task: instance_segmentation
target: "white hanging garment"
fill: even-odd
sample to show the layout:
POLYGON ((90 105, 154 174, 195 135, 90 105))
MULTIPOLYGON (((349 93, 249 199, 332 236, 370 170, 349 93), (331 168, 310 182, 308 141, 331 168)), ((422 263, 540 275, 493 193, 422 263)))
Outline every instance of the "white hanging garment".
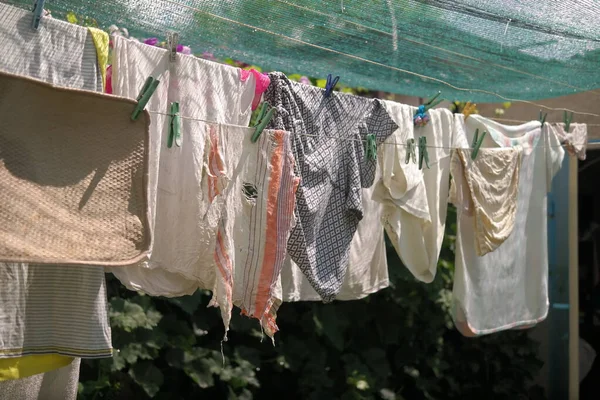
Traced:
MULTIPOLYGON (((464 126, 467 138, 471 139, 476 129, 487 132, 481 148, 507 149, 519 147, 522 151, 516 200, 516 214, 512 232, 497 248, 481 257, 477 255, 473 217, 458 207, 458 217, 454 284, 453 291, 454 300, 453 315, 456 326, 463 335, 470 336, 486 334, 508 329, 529 327, 546 318, 548 307, 547 193, 550 189, 551 180, 560 168, 564 155, 560 142, 552 130, 542 129, 538 120, 517 126, 506 126, 477 115, 471 115, 464 126)), ((460 181, 456 180, 457 192, 461 192, 460 181)))

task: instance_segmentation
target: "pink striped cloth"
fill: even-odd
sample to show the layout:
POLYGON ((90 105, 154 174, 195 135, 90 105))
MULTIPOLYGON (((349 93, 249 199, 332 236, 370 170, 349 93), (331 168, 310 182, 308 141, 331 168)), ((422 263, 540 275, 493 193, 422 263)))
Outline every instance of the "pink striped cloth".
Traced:
POLYGON ((242 314, 259 320, 264 331, 271 339, 278 330, 276 323, 276 312, 280 304, 273 296, 286 254, 287 241, 294 222, 295 193, 300 179, 294 175, 294 163, 289 132, 264 130, 256 144, 250 141, 251 133, 236 138, 232 131, 212 129, 210 133, 210 144, 208 165, 212 178, 208 179, 210 201, 222 202, 222 212, 218 229, 214 257, 217 273, 212 305, 220 307, 227 334, 234 304, 241 309, 242 314), (226 171, 220 170, 229 164, 227 158, 231 153, 235 141, 239 143, 237 148, 243 149, 239 162, 233 170, 226 171), (225 175, 227 183, 226 188, 222 183, 225 175))

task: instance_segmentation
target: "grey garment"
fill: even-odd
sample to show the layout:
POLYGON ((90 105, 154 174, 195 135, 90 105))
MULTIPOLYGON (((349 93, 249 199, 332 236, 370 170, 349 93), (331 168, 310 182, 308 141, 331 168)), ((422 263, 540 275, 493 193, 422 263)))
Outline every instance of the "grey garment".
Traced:
POLYGON ((101 72, 97 62, 97 55, 93 39, 88 29, 73 24, 47 17, 43 18, 37 31, 31 28, 32 16, 31 12, 5 4, 0 3, 0 43, 2 43, 2 57, 0 57, 0 70, 10 73, 32 77, 59 86, 96 91, 103 91, 101 72))
MULTIPOLYGON (((34 354, 60 354, 78 357, 109 357, 112 353, 111 333, 108 318, 104 269, 96 266, 44 266, 21 264, 0 264, 0 358, 34 354)), ((0 41, 2 48, 0 59, 0 70, 14 74, 28 76, 59 86, 96 91, 102 91, 102 78, 97 62, 97 52, 88 29, 51 18, 43 18, 38 31, 31 29, 32 13, 15 7, 0 3, 0 41)))
POLYGON ((288 242, 288 253, 305 275, 312 286, 325 302, 332 301, 340 291, 348 266, 350 244, 363 214, 361 189, 373 185, 377 161, 365 159, 364 143, 368 134, 374 134, 378 145, 399 128, 387 112, 380 100, 361 97, 335 92, 325 98, 323 89, 291 81, 282 72, 269 73, 271 82, 264 99, 278 111, 269 128, 289 130, 293 136, 297 173, 301 180, 296 196, 296 208, 297 220, 288 242))
POLYGON ((80 362, 82 361, 76 357, 69 365, 52 371, 20 379, 4 381, 0 382, 0 400, 74 400, 77 398, 80 362))

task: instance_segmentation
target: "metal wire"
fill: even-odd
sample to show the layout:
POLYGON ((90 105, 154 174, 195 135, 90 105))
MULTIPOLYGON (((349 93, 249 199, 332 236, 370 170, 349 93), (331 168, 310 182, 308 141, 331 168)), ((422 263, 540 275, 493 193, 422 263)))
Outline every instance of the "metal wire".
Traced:
MULTIPOLYGON (((326 138, 341 141, 357 142, 366 143, 366 139, 357 139, 334 136, 327 135, 326 138)), ((183 116, 179 115, 179 118, 184 119, 208 123, 211 124, 228 125, 214 121, 198 118, 183 116)), ((426 145, 427 148, 446 149, 450 150, 457 149, 464 149, 471 150, 474 148, 468 147, 460 147, 438 146, 430 145, 426 145)), ((393 143, 383 142, 378 145, 385 145, 405 147, 409 146, 407 143, 393 143)), ((148 111, 149 113, 161 115, 166 116, 171 116, 171 114, 163 112, 155 111, 148 111)), ((323 138, 323 136, 311 134, 302 133, 298 135, 309 137, 323 138)), ((239 126, 235 126, 240 128, 245 128, 250 130, 254 127, 239 126)), ((562 144, 558 146, 549 146, 552 147, 565 147, 567 144, 562 144)), ((411 144, 411 146, 417 148, 419 144, 411 144)), ((532 146, 533 148, 538 147, 536 146, 532 146)), ((526 120, 521 122, 527 122, 526 120)))

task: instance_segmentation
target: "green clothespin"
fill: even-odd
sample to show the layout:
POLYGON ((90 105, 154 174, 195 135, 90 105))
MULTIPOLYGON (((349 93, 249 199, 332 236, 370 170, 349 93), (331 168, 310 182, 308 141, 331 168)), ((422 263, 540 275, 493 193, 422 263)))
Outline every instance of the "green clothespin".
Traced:
POLYGON ((425 136, 421 136, 420 135, 418 144, 419 148, 419 170, 422 170, 423 162, 424 159, 426 164, 427 169, 429 169, 430 168, 429 163, 429 158, 427 148, 427 143, 426 138, 425 136))
POLYGON ((254 143, 258 140, 262 132, 275 114, 276 110, 275 108, 271 108, 267 111, 268 107, 267 103, 263 102, 260 109, 255 126, 256 129, 251 138, 251 142, 254 143))
POLYGON ((172 102, 170 108, 170 116, 169 133, 167 145, 168 148, 171 148, 174 141, 177 147, 181 147, 182 141, 181 133, 180 129, 179 102, 172 102))
POLYGON ((547 113, 542 114, 542 110, 540 110, 539 115, 539 120, 542 126, 542 128, 544 124, 546 119, 547 113))
POLYGON ((143 110, 151 97, 155 91, 160 81, 150 76, 147 79, 141 91, 136 100, 138 102, 130 118, 134 121, 139 117, 139 115, 143 110))
POLYGON ((366 159, 375 160, 377 159, 377 149, 376 136, 373 134, 367 134, 366 139, 366 148, 365 155, 366 159))
POLYGON ((407 140, 407 147, 406 152, 405 163, 408 164, 412 157, 412 163, 416 163, 415 145, 415 141, 414 138, 411 138, 407 140))
POLYGON ((485 131, 484 130, 479 138, 479 129, 476 129, 473 139, 472 145, 471 160, 475 160, 484 138, 487 132, 485 131))
POLYGON ((570 129, 570 125, 573 119, 573 113, 572 111, 570 116, 569 118, 566 109, 564 112, 564 116, 565 132, 567 132, 568 133, 570 129))
POLYGON ((425 103, 424 102, 425 110, 428 110, 434 107, 443 101, 444 101, 444 99, 440 99, 436 101, 435 100, 441 95, 441 91, 438 91, 438 92, 435 96, 430 99, 425 103))

